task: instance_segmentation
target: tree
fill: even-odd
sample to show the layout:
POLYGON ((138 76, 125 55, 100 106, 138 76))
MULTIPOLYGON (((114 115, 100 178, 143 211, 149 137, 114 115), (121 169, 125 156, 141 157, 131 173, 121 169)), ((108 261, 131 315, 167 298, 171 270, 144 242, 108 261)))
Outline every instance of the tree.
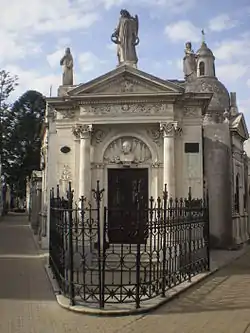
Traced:
POLYGON ((11 113, 11 105, 9 102, 9 98, 11 94, 14 90, 18 83, 18 76, 13 76, 8 72, 4 70, 0 70, 0 154, 2 166, 2 174, 6 176, 6 172, 9 168, 8 158, 10 153, 8 148, 9 148, 10 137, 13 129, 13 121, 14 119, 11 113))
POLYGON ((46 102, 42 94, 36 91, 30 90, 22 95, 13 105, 12 110, 12 116, 15 116, 13 130, 9 144, 9 148, 12 153, 12 157, 9 155, 9 172, 8 177, 10 185, 11 184, 14 191, 18 196, 23 197, 25 194, 25 188, 26 177, 31 175, 31 171, 40 169, 41 130, 45 114, 46 102))

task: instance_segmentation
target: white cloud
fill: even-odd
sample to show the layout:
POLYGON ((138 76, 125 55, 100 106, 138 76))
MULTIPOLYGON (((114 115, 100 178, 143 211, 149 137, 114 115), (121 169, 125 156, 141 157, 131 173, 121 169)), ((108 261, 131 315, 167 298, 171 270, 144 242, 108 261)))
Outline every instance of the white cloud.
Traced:
MULTIPOLYGON (((73 1, 69 0, 21 0, 9 0, 1 3, 0 20, 0 38, 1 42, 0 55, 0 64, 24 58, 28 55, 32 55, 41 51, 41 46, 38 38, 41 38, 41 34, 49 33, 64 32, 80 29, 86 30, 88 28, 99 19, 99 15, 95 8, 102 3, 105 5, 109 1, 101 0, 97 0, 94 2, 91 0, 77 0, 73 1)), ((58 42, 62 45, 62 40, 58 42)))
POLYGON ((230 18, 228 14, 221 14, 213 18, 209 21, 209 29, 212 31, 220 32, 224 30, 228 30, 236 26, 238 22, 237 20, 233 20, 230 18))
POLYGON ((177 60, 176 60, 175 64, 178 69, 179 70, 183 70, 183 59, 179 59, 177 60))
POLYGON ((1 4, 0 27, 3 30, 11 32, 27 30, 31 35, 38 32, 61 31, 67 31, 75 29, 88 27, 94 23, 98 16, 93 5, 91 0, 77 0, 73 2, 69 0, 22 0, 22 3, 18 0, 10 0, 2 4, 1 4))
POLYGON ((70 45, 71 41, 72 40, 68 37, 62 37, 57 40, 57 45, 55 46, 59 49, 62 47, 66 48, 67 47, 70 45))
POLYGON ((248 79, 246 83, 249 88, 250 88, 250 79, 248 79))
POLYGON ((1 65, 6 62, 14 61, 18 59, 22 59, 28 54, 33 54, 33 55, 41 52, 42 51, 40 43, 36 43, 31 40, 26 36, 24 36, 20 41, 19 35, 15 33, 7 33, 3 31, 0 30, 0 38, 1 42, 0 53, 0 65, 1 65))
POLYGON ((60 60, 63 56, 65 52, 65 50, 61 48, 62 49, 59 49, 52 53, 48 55, 47 56, 46 58, 51 68, 58 68, 59 66, 60 60))
POLYGON ((238 108, 240 112, 242 112, 247 115, 248 113, 249 115, 250 109, 250 97, 249 99, 241 100, 238 102, 238 108))
POLYGON ((17 66, 13 65, 6 65, 6 70, 10 72, 11 75, 17 75, 19 78, 19 84, 16 88, 12 95, 13 98, 16 98, 23 94, 27 90, 36 90, 47 96, 49 95, 50 86, 52 86, 53 95, 56 95, 58 86, 61 84, 61 75, 57 75, 51 74, 44 75, 37 71, 27 70, 27 71, 17 66))
POLYGON ((227 64, 217 65, 216 68, 216 74, 219 79, 223 82, 233 82, 241 78, 248 72, 249 68, 250 67, 240 63, 230 63, 232 64, 227 64))
POLYGON ((191 8, 193 7, 196 2, 196 0, 139 0, 142 4, 146 4, 146 5, 154 8, 157 7, 165 7, 166 12, 178 13, 185 12, 191 8))
POLYGON ((217 60, 218 59, 228 61, 235 58, 238 59, 242 59, 242 57, 248 57, 250 54, 250 39, 245 36, 242 38, 235 39, 229 40, 225 40, 219 44, 213 49, 213 52, 217 60))
POLYGON ((90 72, 96 70, 98 67, 99 66, 106 63, 105 61, 100 59, 95 55, 91 52, 86 52, 79 54, 78 59, 79 64, 82 72, 90 72))
POLYGON ((183 20, 185 21, 179 21, 166 26, 165 29, 165 33, 172 42, 188 41, 197 42, 201 39, 200 34, 201 36, 200 30, 195 26, 194 26, 192 22, 183 20))
POLYGON ((106 45, 107 49, 113 52, 117 50, 117 45, 113 43, 110 43, 106 45))

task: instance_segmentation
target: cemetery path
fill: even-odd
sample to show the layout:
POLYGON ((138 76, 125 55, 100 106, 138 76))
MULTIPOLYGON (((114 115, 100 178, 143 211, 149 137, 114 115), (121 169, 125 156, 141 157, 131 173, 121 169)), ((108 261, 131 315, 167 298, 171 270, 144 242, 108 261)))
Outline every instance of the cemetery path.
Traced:
POLYGON ((0 323, 0 333, 68 333, 73 332, 90 333, 145 333, 149 332, 160 333, 210 333, 214 329, 216 333, 250 333, 250 251, 203 282, 193 287, 171 302, 149 314, 124 317, 97 317, 74 313, 61 308, 56 301, 51 286, 44 269, 44 262, 35 245, 32 234, 27 222, 27 217, 22 215, 9 215, 0 221, 0 323))

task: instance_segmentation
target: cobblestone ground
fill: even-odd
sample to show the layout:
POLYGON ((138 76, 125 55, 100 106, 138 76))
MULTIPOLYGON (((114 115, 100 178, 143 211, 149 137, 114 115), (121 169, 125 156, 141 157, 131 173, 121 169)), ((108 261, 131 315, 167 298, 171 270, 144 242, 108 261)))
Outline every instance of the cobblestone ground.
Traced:
POLYGON ((91 333, 166 333, 211 333, 213 329, 217 333, 250 333, 250 251, 245 255, 226 268, 221 270, 206 281, 188 291, 173 301, 153 312, 145 315, 113 318, 88 316, 81 314, 76 314, 61 308, 56 302, 49 282, 43 267, 42 259, 38 255, 30 230, 26 222, 26 217, 10 215, 0 222, 0 262, 1 266, 0 277, 0 333, 68 333, 72 332, 91 333))

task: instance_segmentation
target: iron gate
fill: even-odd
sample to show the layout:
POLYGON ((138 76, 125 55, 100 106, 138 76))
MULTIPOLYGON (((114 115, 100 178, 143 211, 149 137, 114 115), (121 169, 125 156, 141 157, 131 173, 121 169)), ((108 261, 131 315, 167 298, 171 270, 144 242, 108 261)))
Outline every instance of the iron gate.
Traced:
POLYGON ((165 187, 162 197, 155 200, 151 196, 147 207, 141 204, 140 196, 138 193, 136 205, 129 209, 121 207, 111 208, 101 208, 101 203, 104 190, 99 187, 98 181, 96 187, 93 191, 93 202, 89 204, 83 196, 77 203, 74 200, 70 182, 66 198, 61 197, 58 186, 55 194, 52 188, 50 207, 50 266, 63 294, 70 299, 71 305, 83 303, 89 305, 95 303, 100 308, 104 308, 107 303, 134 303, 136 308, 140 307, 141 302, 159 296, 165 297, 168 290, 202 272, 209 270, 209 238, 207 206, 203 200, 198 199, 194 200, 191 196, 191 188, 187 199, 175 199, 169 198, 165 187), (129 233, 126 237, 131 239, 130 243, 122 244, 112 243, 109 239, 110 232, 129 233), (133 223, 125 230, 123 222, 125 214, 133 217, 133 223), (114 217, 117 222, 114 226, 114 217))

